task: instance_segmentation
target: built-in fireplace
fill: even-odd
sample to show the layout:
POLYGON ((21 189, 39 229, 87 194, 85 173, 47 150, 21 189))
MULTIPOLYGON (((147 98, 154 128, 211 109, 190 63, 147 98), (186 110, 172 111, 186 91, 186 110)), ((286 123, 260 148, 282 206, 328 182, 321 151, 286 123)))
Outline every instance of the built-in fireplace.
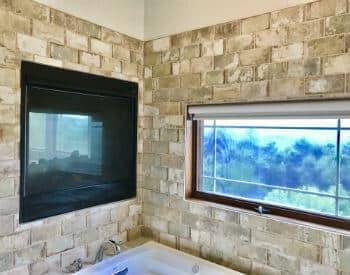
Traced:
POLYGON ((22 90, 21 107, 21 157, 20 222, 26 222, 101 204, 132 198, 136 195, 137 112, 138 85, 135 83, 51 67, 23 61, 21 69, 21 86, 22 90))

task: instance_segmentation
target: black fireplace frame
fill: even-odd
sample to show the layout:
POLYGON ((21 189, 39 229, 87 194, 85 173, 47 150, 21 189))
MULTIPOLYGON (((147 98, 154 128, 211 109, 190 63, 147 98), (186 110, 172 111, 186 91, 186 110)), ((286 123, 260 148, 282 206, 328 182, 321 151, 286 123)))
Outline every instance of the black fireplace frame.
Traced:
POLYGON ((85 208, 131 198, 136 197, 136 185, 137 177, 136 173, 137 159, 137 136, 138 92, 138 84, 133 82, 84 73, 25 61, 21 62, 21 92, 20 137, 20 197, 19 222, 24 223, 85 208), (54 208, 54 200, 50 206, 44 205, 39 213, 30 214, 27 208, 29 203, 25 203, 25 192, 27 172, 28 148, 27 144, 29 139, 28 130, 28 95, 32 88, 42 88, 73 93, 96 95, 104 97, 115 97, 127 99, 130 103, 132 115, 132 137, 133 141, 132 156, 132 178, 130 184, 130 191, 127 198, 118 198, 118 196, 111 198, 108 194, 100 196, 98 202, 86 203, 87 202, 76 204, 72 207, 68 206, 61 209, 54 208))

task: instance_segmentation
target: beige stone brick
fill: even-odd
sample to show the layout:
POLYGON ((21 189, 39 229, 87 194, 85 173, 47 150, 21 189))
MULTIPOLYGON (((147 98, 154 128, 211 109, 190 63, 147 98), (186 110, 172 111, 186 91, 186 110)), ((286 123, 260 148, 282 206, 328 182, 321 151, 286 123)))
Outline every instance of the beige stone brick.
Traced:
POLYGON ((100 66, 101 64, 100 57, 101 56, 93 54, 86 52, 79 52, 79 62, 84 65, 91 66, 101 67, 100 66))
POLYGON ((224 85, 214 86, 213 91, 213 97, 215 101, 228 101, 239 98, 240 93, 240 85, 238 84, 233 84, 227 85, 228 84, 224 85))
POLYGON ((225 78, 227 83, 240 82, 248 82, 253 81, 254 75, 254 71, 253 67, 239 67, 237 68, 225 70, 225 78))
POLYGON ((20 250, 15 251, 15 263, 17 266, 22 265, 29 264, 43 258, 44 256, 45 243, 39 243, 20 250))
POLYGON ((155 53, 150 53, 146 55, 145 54, 144 61, 144 65, 153 65, 160 64, 161 62, 161 53, 159 52, 155 53))
POLYGON ((337 275, 337 271, 331 267, 310 261, 302 259, 301 258, 300 267, 301 274, 322 274, 337 275))
POLYGON ((159 104, 159 111, 160 115, 175 115, 180 114, 180 104, 177 102, 163 102, 159 104))
POLYGON ((310 19, 325 17, 339 14, 346 13, 347 7, 347 5, 346 0, 320 0, 322 1, 317 1, 309 4, 308 17, 310 19))
POLYGON ((179 75, 181 70, 181 67, 180 62, 176 62, 172 63, 172 74, 175 75, 179 75))
POLYGON ((98 229, 94 228, 90 228, 84 231, 74 233, 74 245, 77 246, 84 245, 90 242, 96 241, 99 237, 99 233, 98 229))
POLYGON ((0 47, 0 64, 6 66, 12 67, 14 66, 18 66, 20 63, 20 59, 15 52, 11 51, 4 47, 0 47))
POLYGON ((201 77, 200 73, 195 73, 197 74, 185 74, 181 76, 181 87, 188 88, 195 88, 200 87, 201 83, 201 77))
MULTIPOLYGON (((27 18, 11 13, 8 12, 4 10, 0 10, 0 26, 4 29, 30 35, 29 34, 31 33, 30 24, 30 20, 27 18)), ((4 31, 3 29, 2 32, 4 31)))
POLYGON ((295 23, 302 22, 304 17, 304 6, 299 6, 293 7, 277 11, 271 13, 271 27, 273 28, 282 26, 291 25, 295 23))
POLYGON ((296 77, 311 76, 320 75, 321 73, 321 59, 319 58, 308 58, 306 59, 290 61, 288 64, 288 77, 296 77))
POLYGON ((267 249, 262 247, 256 246, 249 244, 242 244, 244 245, 239 245, 237 249, 237 252, 239 256, 251 259, 257 261, 261 263, 267 263, 267 249))
POLYGON ((297 272, 299 269, 298 260, 294 257, 293 257, 279 253, 271 252, 268 257, 269 257, 268 262, 269 265, 280 270, 284 270, 287 271, 292 272, 292 274, 297 272))
POLYGON ((53 239, 48 240, 46 245, 47 253, 48 256, 62 252, 67 250, 73 248, 74 244, 73 237, 73 235, 68 235, 66 236, 60 237, 53 239))
POLYGON ((63 66, 63 62, 60 60, 39 56, 34 56, 34 62, 44 64, 51 66, 57 67, 61 67, 63 66))
POLYGON ((166 129, 162 128, 164 129, 160 129, 160 140, 163 141, 171 141, 175 142, 178 141, 178 130, 174 129, 166 129))
POLYGON ((0 86, 0 103, 3 104, 18 104, 20 101, 20 93, 16 91, 15 91, 11 88, 10 87, 0 86))
POLYGON ((39 20, 47 22, 49 22, 50 18, 49 16, 50 12, 50 11, 49 7, 30 0, 13 0, 12 5, 13 9, 15 13, 23 15, 29 18, 33 18, 39 20))
POLYGON ((171 49, 164 52, 162 52, 162 58, 161 58, 163 63, 164 63, 172 61, 178 61, 180 57, 180 50, 176 48, 177 49, 171 49))
POLYGON ((60 226, 60 224, 56 223, 51 224, 43 225, 39 227, 32 228, 31 233, 31 241, 32 243, 45 241, 59 236, 61 231, 60 226))
POLYGON ((12 69, 2 68, 0 68, 0 86, 14 87, 18 86, 17 79, 17 75, 16 70, 12 69))
MULTIPOLYGON (((16 113, 15 106, 13 105, 0 105, 0 123, 15 123, 16 119, 16 113)), ((3 160, 2 156, 1 158, 0 156, 0 160, 3 160)), ((5 155, 4 157, 6 157, 5 155)))
POLYGON ((226 51, 229 52, 235 52, 243 50, 245 50, 253 48, 254 44, 254 38, 252 34, 244 34, 246 35, 242 35, 230 37, 226 40, 226 51))
POLYGON ((280 275, 281 273, 281 271, 277 269, 273 268, 269 266, 268 265, 253 261, 252 264, 252 274, 272 275, 280 275))
POLYGON ((153 77, 159 77, 169 75, 172 73, 172 64, 170 63, 163 63, 165 64, 161 64, 153 66, 153 68, 152 73, 153 77))
POLYGON ((206 27, 198 29, 191 31, 191 39, 192 43, 196 43, 203 42, 211 40, 214 36, 214 34, 215 30, 213 26, 208 26, 210 27, 206 27))
POLYGON ((212 70, 213 66, 213 58, 211 57, 203 57, 199 58, 193 58, 191 61, 191 72, 194 73, 203 72, 212 70))
POLYGON ((222 55, 224 52, 224 40, 222 39, 217 40, 208 42, 206 42, 202 43, 202 56, 211 56, 222 55))
POLYGON ((134 63, 122 62, 122 72, 123 74, 133 76, 137 76, 138 74, 138 68, 137 64, 134 63))
POLYGON ((344 93, 345 91, 345 79, 344 75, 334 75, 330 76, 320 77, 315 78, 311 78, 307 80, 306 85, 306 93, 312 93, 310 94, 321 93, 344 93))
POLYGON ((107 57, 102 57, 102 69, 109 71, 113 71, 121 73, 122 69, 122 62, 116 59, 107 57))
POLYGON ((323 71, 324 69, 324 74, 328 75, 330 74, 334 74, 349 73, 350 71, 350 55, 348 54, 344 54, 346 55, 341 55, 328 57, 324 59, 324 64, 323 71))
POLYGON ((270 96, 273 97, 296 97, 304 95, 304 83, 303 79, 299 78, 291 78, 287 79, 275 79, 271 81, 270 96))
MULTIPOLYGON (((130 50, 124 47, 117 45, 113 45, 113 57, 117 59, 126 61, 130 61, 131 56, 130 54, 130 50)), ((145 65, 154 65, 155 63, 146 62, 148 63, 146 64, 145 62, 145 65)), ((159 55, 159 64, 160 62, 160 53, 159 55)), ((149 58, 153 56, 151 55, 149 55, 149 58)))
MULTIPOLYGON (((1 173, 6 176, 15 176, 19 171, 19 164, 17 160, 5 160, 0 162, 0 173, 1 173)), ((12 211, 13 210, 12 206, 16 206, 10 202, 12 201, 10 201, 9 208, 8 210, 10 211, 9 214, 13 214, 12 211)), ((7 208, 5 204, 4 207, 5 205, 4 210, 6 214, 7 212, 7 208)), ((6 204, 5 203, 4 199, 0 204, 2 203, 6 204)), ((0 214, 1 212, 1 206, 0 208, 0 214)))
POLYGON ((276 48, 272 48, 272 62, 281 62, 289 60, 298 59, 302 58, 304 53, 304 44, 302 43, 294 43, 296 44, 291 44, 289 45, 276 48))
POLYGON ((151 78, 152 76, 152 67, 150 66, 144 66, 144 78, 151 78))
POLYGON ((326 35, 337 34, 345 33, 350 32, 350 15, 348 14, 344 15, 343 15, 331 17, 326 18, 325 25, 325 29, 326 35))
POLYGON ((306 41, 319 38, 323 36, 324 21, 322 20, 316 20, 314 21, 307 22, 290 25, 288 29, 288 43, 292 43, 306 41))
POLYGON ((200 46, 198 45, 191 45, 186 47, 181 50, 181 58, 186 59, 190 59, 195 58, 200 56, 200 46))
POLYGON ((167 77, 161 77, 159 80, 159 88, 179 88, 180 86, 180 78, 175 76, 171 76, 167 77))
POLYGON ((69 30, 66 30, 66 36, 67 46, 72 48, 79 49, 84 51, 88 51, 88 37, 85 36, 77 33, 75 33, 69 30))
POLYGON ((245 242, 250 242, 251 238, 251 230, 248 228, 244 228, 241 226, 237 224, 233 223, 224 223, 223 226, 223 237, 232 238, 232 237, 237 239, 240 242, 247 243, 245 242))
POLYGON ((112 57, 112 44, 107 43, 99 40, 97 39, 92 38, 90 41, 91 52, 97 54, 104 56, 111 57, 112 57))
MULTIPOLYGON (((14 262, 13 253, 11 252, 5 252, 0 254, 0 272, 4 272, 4 274, 7 274, 3 271, 10 270, 12 267, 13 269, 14 262)), ((14 273, 13 275, 15 275, 14 273)))
POLYGON ((215 56, 214 59, 214 68, 215 70, 220 69, 232 69, 237 68, 237 67, 239 64, 239 55, 235 53, 231 54, 215 56))
MULTIPOLYGON (((12 143, 1 144, 0 142, 0 150, 1 154, 0 156, 0 160, 9 160, 14 159, 15 155, 15 148, 14 143, 10 144, 12 143)), ((5 190, 5 188, 0 185, 0 198, 5 196, 1 194, 4 192, 1 192, 5 190)), ((4 118, 4 115, 2 115, 2 108, 3 108, 0 104, 0 124, 3 116, 4 118)), ((7 180, 7 182, 5 180, 3 184, 6 183, 10 180, 7 180)), ((2 180, 0 180, 0 184, 2 183, 2 180)), ((6 188, 7 190, 9 187, 6 188)), ((6 108, 5 111, 6 113, 6 108)))
POLYGON ((185 147, 183 143, 171 142, 169 144, 169 152, 170 154, 174 154, 178 156, 184 156, 185 147))
POLYGON ((307 44, 307 55, 310 56, 316 56, 333 55, 337 54, 344 53, 345 49, 345 42, 344 37, 345 36, 341 35, 339 36, 335 36, 322 38, 310 41, 307 44))
POLYGON ((210 71, 212 72, 207 72, 205 75, 205 84, 208 85, 220 84, 224 83, 224 72, 222 71, 210 71))
POLYGON ((280 46, 286 44, 287 40, 287 29, 285 28, 275 28, 277 29, 272 29, 261 31, 256 34, 256 47, 263 47, 276 46, 280 46))
POLYGON ((164 37, 159 39, 153 40, 153 51, 157 52, 161 51, 165 51, 169 49, 170 47, 170 37, 164 37))
POLYGON ((83 72, 89 72, 89 68, 88 66, 76 63, 74 63, 67 61, 63 61, 63 67, 67 69, 83 72))
POLYGON ((176 248, 176 236, 172 235, 162 232, 160 232, 159 239, 160 243, 161 243, 167 246, 171 247, 176 248))
POLYGON ((63 45, 64 43, 64 30, 62 27, 52 24, 48 24, 45 22, 34 20, 33 23, 33 28, 32 33, 33 31, 33 36, 50 41, 63 45))
POLYGON ((74 63, 77 63, 78 61, 78 52, 77 50, 62 46, 53 44, 51 46, 51 57, 57 59, 74 63))
MULTIPOLYGON (((0 232, 0 236, 3 236, 8 235, 14 232, 14 216, 12 215, 9 215, 5 216, 0 216, 0 222, 2 226, 1 225, 0 232)), ((0 182, 1 185, 5 184, 2 182, 0 182)), ((1 190, 1 186, 0 188, 1 190)), ((1 263, 0 265, 1 267, 1 263)))
POLYGON ((258 65, 264 63, 268 63, 270 62, 271 54, 271 48, 267 47, 269 48, 258 48, 244 51, 240 52, 239 56, 240 60, 240 64, 244 66, 249 65, 258 65))
POLYGON ((12 31, 8 31, 3 29, 0 33, 0 44, 8 49, 12 50, 16 50, 17 36, 16 32, 12 31))
POLYGON ((129 208, 125 205, 121 205, 123 206, 116 207, 112 209, 111 210, 111 217, 112 221, 120 221, 126 218, 129 214, 129 208))
POLYGON ((104 210, 106 211, 101 211, 87 215, 87 227, 95 228, 100 226, 103 225, 108 224, 111 220, 111 215, 109 210, 104 210))
POLYGON ((169 234, 177 236, 183 238, 187 238, 187 240, 190 236, 190 230, 189 226, 180 224, 181 223, 174 223, 170 222, 169 225, 169 234))
POLYGON ((42 56, 46 56, 47 52, 47 42, 43 40, 33 37, 18 33, 17 36, 17 42, 19 50, 24 52, 41 55, 42 56))
POLYGON ((65 235, 66 235, 79 232, 79 231, 83 231, 86 227, 86 217, 83 215, 78 215, 80 216, 75 216, 71 218, 63 220, 62 223, 62 234, 65 235))
POLYGON ((215 26, 215 39, 225 38, 229 36, 239 35, 241 26, 240 25, 240 21, 232 21, 234 22, 223 23, 225 24, 220 24, 215 26))
POLYGON ((263 64, 258 66, 256 72, 257 70, 257 76, 256 76, 258 80, 263 80, 277 78, 282 78, 287 76, 288 64, 286 63, 272 63, 268 64, 263 64))
POLYGON ((174 48, 182 48, 192 44, 192 36, 191 32, 184 32, 182 33, 173 35, 170 37, 171 41, 171 46, 174 48))
POLYGON ((191 69, 191 61, 189 60, 181 60, 180 63, 179 67, 180 65, 180 73, 190 73, 191 69))
POLYGON ((47 257, 41 261, 31 264, 30 269, 33 274, 46 274, 51 272, 58 272, 56 271, 60 270, 60 255, 52 255, 54 256, 47 257))
POLYGON ((96 38, 100 39, 101 33, 101 27, 97 25, 87 21, 77 18, 76 19, 76 31, 87 36, 96 38))
POLYGON ((101 32, 101 40, 102 40, 109 43, 116 44, 122 44, 123 40, 123 35, 115 31, 102 27, 101 32))
POLYGON ((154 205, 169 206, 169 196, 166 194, 164 194, 156 192, 149 190, 144 190, 143 195, 143 200, 144 202, 148 202, 154 204, 154 205))
POLYGON ((259 31, 269 28, 270 14, 265 14, 257 16, 256 16, 245 19, 242 22, 242 33, 245 34, 253 33, 259 31))
POLYGON ((251 100, 255 98, 261 98, 267 96, 268 92, 268 82, 266 81, 260 81, 256 82, 246 82, 242 83, 241 90, 241 97, 246 99, 250 99, 251 100))

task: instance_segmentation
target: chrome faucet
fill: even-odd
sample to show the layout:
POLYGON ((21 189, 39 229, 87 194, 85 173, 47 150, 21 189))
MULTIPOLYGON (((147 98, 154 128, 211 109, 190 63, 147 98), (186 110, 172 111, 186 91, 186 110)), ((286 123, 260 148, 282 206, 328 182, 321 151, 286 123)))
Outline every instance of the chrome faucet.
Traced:
POLYGON ((119 245, 117 245, 115 241, 111 240, 110 240, 101 244, 100 248, 99 249, 95 258, 95 263, 101 262, 103 260, 105 253, 106 250, 110 247, 112 248, 113 252, 112 256, 113 255, 118 255, 121 251, 121 249, 119 245))

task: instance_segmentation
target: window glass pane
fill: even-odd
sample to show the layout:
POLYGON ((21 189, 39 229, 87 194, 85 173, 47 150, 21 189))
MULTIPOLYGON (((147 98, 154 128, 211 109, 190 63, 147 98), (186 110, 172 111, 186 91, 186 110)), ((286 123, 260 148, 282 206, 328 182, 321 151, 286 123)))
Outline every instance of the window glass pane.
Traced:
POLYGON ((350 128, 350 119, 341 119, 341 127, 350 128))
POLYGON ((347 218, 350 218, 350 199, 340 199, 339 202, 339 216, 347 218))
POLYGON ((202 165, 201 170, 202 168, 202 175, 207 176, 213 176, 214 174, 214 128, 203 128, 202 133, 201 149, 202 155, 202 159, 201 161, 202 165))
POLYGON ((336 198, 304 193, 295 191, 276 189, 278 188, 265 187, 239 182, 230 182, 222 180, 218 180, 216 183, 216 187, 217 193, 234 197, 247 198, 251 200, 286 206, 294 208, 300 208, 306 210, 325 213, 334 215, 336 207, 336 198))
POLYGON ((341 137, 340 158, 340 195, 345 196, 350 196, 350 130, 343 130, 341 133, 341 137))
POLYGON ((331 215, 350 216, 347 203, 348 201, 342 198, 337 199, 337 195, 348 196, 350 202, 350 130, 341 130, 340 145, 338 143, 338 119, 280 119, 276 120, 264 119, 258 120, 216 120, 211 127, 203 127, 200 142, 201 159, 203 167, 200 176, 199 187, 200 191, 218 194, 229 197, 235 197, 278 205, 331 215), (338 145, 341 153, 340 159, 341 161, 340 170, 338 170, 338 145), (339 171, 341 185, 338 185, 339 171))
POLYGON ((336 170, 336 155, 337 131, 321 130, 308 130, 300 129, 296 130, 284 129, 255 129, 223 128, 217 127, 216 160, 216 175, 221 178, 265 184, 271 186, 281 186, 289 188, 313 191, 331 194, 335 194, 336 170))

